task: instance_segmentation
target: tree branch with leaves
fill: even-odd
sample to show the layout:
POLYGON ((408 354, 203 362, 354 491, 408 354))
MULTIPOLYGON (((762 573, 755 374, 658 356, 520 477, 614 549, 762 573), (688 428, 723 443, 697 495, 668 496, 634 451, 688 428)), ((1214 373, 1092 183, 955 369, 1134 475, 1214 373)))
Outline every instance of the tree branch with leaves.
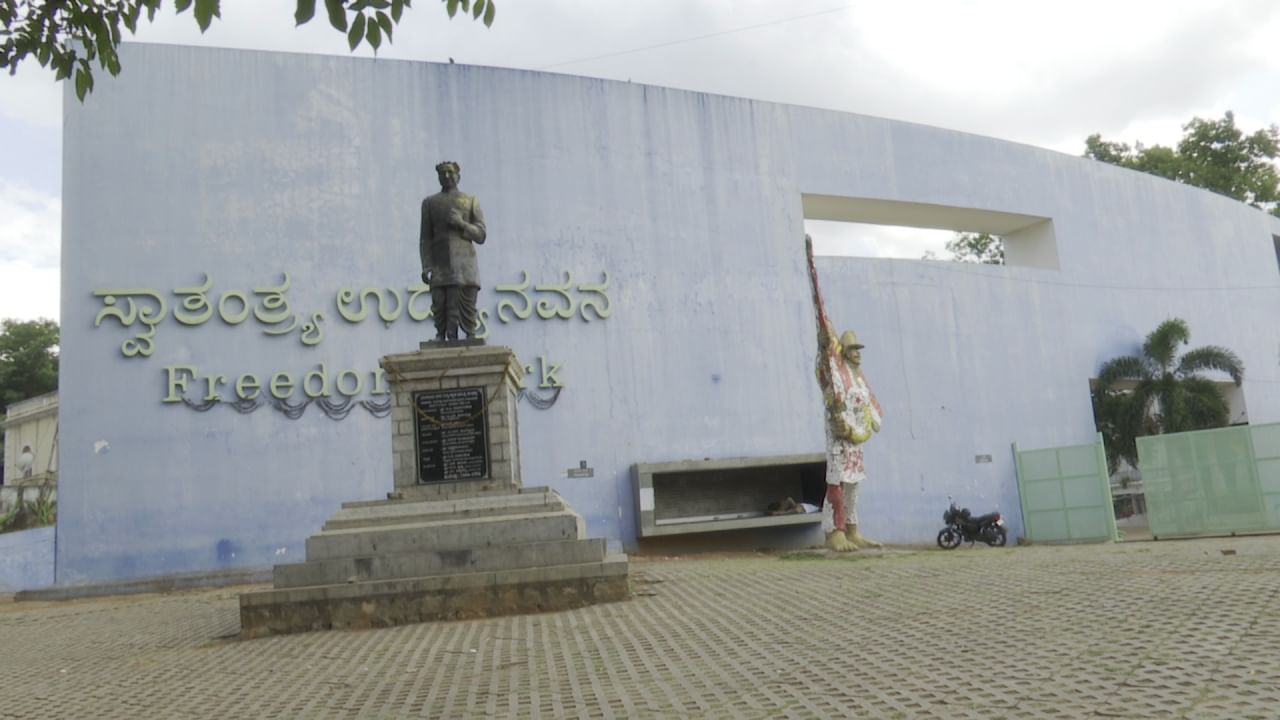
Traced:
MULTIPOLYGON (((21 63, 33 59, 45 68, 52 69, 56 80, 73 78, 77 97, 82 101, 94 89, 94 63, 115 77, 122 69, 118 53, 124 30, 135 36, 140 19, 151 23, 164 4, 163 0, 0 0, 0 68, 14 74, 21 63)), ((331 27, 345 35, 352 52, 364 42, 376 52, 384 41, 391 42, 394 30, 412 0, 297 0, 294 18, 299 27, 314 19, 318 6, 322 4, 331 27)), ((178 15, 190 10, 201 32, 207 31, 215 18, 221 18, 221 0, 173 0, 172 5, 178 15)), ((493 0, 440 0, 451 19, 460 11, 489 26, 494 22, 496 10, 493 0)))
MULTIPOLYGON (((951 253, 953 262, 977 264, 1000 265, 1005 265, 1005 255, 1003 242, 1001 238, 985 233, 959 232, 953 239, 946 242, 945 247, 946 251, 951 253)), ((934 260, 940 259, 933 251, 926 251, 921 259, 934 260)))
POLYGON ((1183 126, 1184 134, 1176 149, 1159 145, 1128 144, 1103 140, 1098 133, 1086 138, 1085 157, 1159 176, 1219 193, 1280 216, 1280 171, 1275 163, 1280 153, 1280 128, 1274 124, 1246 135, 1236 124, 1234 114, 1228 110, 1220 120, 1208 120, 1196 117, 1183 126))
POLYGON ((7 405, 56 390, 58 382, 59 327, 55 321, 46 319, 27 321, 5 319, 0 324, 0 418, 4 415, 7 405))

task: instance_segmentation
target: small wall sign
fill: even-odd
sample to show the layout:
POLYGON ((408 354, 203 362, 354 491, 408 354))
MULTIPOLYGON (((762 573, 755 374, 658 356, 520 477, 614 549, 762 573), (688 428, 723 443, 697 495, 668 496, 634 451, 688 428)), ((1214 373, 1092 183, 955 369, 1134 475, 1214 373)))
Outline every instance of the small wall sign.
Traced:
POLYGON ((578 468, 571 468, 566 471, 566 477, 571 478, 589 478, 594 477, 594 469, 587 466, 587 462, 585 460, 581 460, 578 468))

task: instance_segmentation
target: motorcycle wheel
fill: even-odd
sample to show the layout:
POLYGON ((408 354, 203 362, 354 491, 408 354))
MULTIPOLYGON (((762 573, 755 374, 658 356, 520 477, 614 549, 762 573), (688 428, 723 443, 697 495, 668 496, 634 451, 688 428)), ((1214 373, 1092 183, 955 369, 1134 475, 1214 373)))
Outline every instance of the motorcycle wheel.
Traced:
POLYGON ((995 527, 988 531, 985 541, 989 546, 998 547, 1002 547, 1006 545, 1007 541, 1007 533, 1005 527, 995 527))
POLYGON ((937 539, 937 545, 943 549, 953 549, 959 546, 962 540, 961 534, 955 529, 951 527, 943 528, 938 534, 937 539))

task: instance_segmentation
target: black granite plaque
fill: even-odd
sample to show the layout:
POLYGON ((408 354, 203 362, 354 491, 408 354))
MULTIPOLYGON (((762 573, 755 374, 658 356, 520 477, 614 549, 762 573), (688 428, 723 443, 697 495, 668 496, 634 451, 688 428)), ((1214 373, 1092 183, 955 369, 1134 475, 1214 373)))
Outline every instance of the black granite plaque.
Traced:
POLYGON ((447 482, 486 478, 490 475, 489 438, 483 390, 479 388, 461 388, 448 390, 420 391, 413 394, 419 463, 419 483, 447 482))

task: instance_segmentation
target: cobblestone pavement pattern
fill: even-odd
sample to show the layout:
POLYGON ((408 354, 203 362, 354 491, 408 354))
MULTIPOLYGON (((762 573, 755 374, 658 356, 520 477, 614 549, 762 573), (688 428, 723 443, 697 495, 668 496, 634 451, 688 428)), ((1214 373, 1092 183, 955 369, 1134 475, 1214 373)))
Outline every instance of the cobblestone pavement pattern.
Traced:
POLYGON ((0 706, 2 718, 141 718, 664 717, 1075 718, 1280 718, 1280 536, 1077 547, 898 551, 840 559, 786 559, 768 556, 637 561, 632 565, 634 600, 575 611, 358 632, 326 632, 238 641, 237 589, 56 603, 0 603, 0 676, 6 679, 0 706))

